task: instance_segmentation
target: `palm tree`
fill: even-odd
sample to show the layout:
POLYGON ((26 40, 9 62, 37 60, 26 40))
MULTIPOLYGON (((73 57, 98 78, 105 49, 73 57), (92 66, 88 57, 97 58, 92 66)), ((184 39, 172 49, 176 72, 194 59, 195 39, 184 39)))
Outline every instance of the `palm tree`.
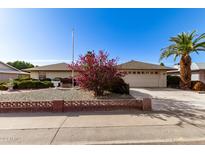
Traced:
POLYGON ((174 56, 174 60, 175 62, 177 58, 180 57, 180 76, 181 80, 180 87, 183 89, 190 89, 191 87, 191 63, 192 63, 191 59, 190 54, 195 53, 199 54, 197 53, 200 51, 205 51, 205 33, 198 35, 197 36, 196 31, 194 31, 190 33, 185 33, 183 32, 174 37, 171 37, 170 40, 173 43, 167 47, 162 49, 161 51, 162 51, 160 58, 160 61, 162 61, 162 59, 167 58, 173 55, 174 56))

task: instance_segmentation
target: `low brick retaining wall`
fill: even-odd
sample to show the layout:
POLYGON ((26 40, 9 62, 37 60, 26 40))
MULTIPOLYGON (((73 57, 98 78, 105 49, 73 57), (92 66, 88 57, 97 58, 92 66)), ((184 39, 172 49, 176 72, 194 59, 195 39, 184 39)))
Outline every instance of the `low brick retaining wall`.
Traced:
POLYGON ((97 111, 102 110, 100 111, 121 110, 127 110, 134 109, 146 111, 151 111, 152 108, 151 103, 151 99, 147 98, 142 99, 144 100, 129 99, 125 99, 101 100, 94 100, 88 101, 84 100, 80 101, 68 101, 60 100, 31 102, 0 102, 0 113, 11 112, 58 112, 79 111, 97 111))

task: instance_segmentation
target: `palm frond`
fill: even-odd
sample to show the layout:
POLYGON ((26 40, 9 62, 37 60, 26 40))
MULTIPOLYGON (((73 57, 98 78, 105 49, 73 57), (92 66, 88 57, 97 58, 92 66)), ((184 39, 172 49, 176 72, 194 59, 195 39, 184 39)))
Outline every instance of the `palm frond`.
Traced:
POLYGON ((205 48, 197 48, 197 49, 192 51, 192 53, 195 52, 195 53, 199 51, 205 51, 205 48))
POLYGON ((193 44, 195 44, 200 41, 200 40, 205 39, 205 33, 202 34, 194 40, 193 39, 193 44))
POLYGON ((196 33, 196 30, 195 30, 190 33, 187 33, 183 32, 174 37, 170 37, 170 42, 174 43, 173 44, 161 50, 162 52, 160 56, 160 61, 165 58, 170 57, 168 56, 174 55, 174 60, 178 59, 176 58, 183 55, 188 55, 191 53, 195 53, 200 54, 197 52, 201 51, 205 51, 205 33, 202 34, 198 36, 196 33))
POLYGON ((179 54, 175 54, 174 57, 174 61, 176 61, 177 57, 181 56, 179 54))
POLYGON ((179 37, 171 37, 170 40, 171 42, 180 43, 181 41, 179 37))
POLYGON ((160 56, 159 61, 162 61, 162 59, 167 58, 172 55, 176 55, 179 54, 179 51, 178 51, 176 46, 175 45, 171 45, 166 48, 161 49, 162 52, 160 56))
POLYGON ((194 45, 194 49, 196 49, 200 47, 201 47, 205 48, 205 42, 201 42, 199 43, 198 43, 194 45))
POLYGON ((201 51, 205 51, 205 42, 201 42, 196 44, 195 44, 192 51, 189 52, 191 53, 195 53, 200 54, 197 52, 201 51))
POLYGON ((190 35, 189 39, 192 40, 193 40, 194 37, 195 39, 196 35, 197 37, 196 30, 193 30, 191 34, 190 35))

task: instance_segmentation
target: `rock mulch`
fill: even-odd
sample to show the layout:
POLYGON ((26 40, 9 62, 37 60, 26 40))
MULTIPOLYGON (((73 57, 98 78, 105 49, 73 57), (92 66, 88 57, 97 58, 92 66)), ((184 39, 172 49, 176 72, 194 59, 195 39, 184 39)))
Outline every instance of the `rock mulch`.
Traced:
POLYGON ((124 99, 133 98, 129 95, 110 94, 106 94, 105 96, 97 98, 95 97, 94 96, 92 92, 87 91, 80 89, 55 89, 49 88, 51 89, 30 90, 24 91, 18 91, 6 93, 0 93, 0 102, 4 102, 21 101, 43 101, 62 100, 66 100, 64 101, 73 100, 87 100, 106 99, 124 99))

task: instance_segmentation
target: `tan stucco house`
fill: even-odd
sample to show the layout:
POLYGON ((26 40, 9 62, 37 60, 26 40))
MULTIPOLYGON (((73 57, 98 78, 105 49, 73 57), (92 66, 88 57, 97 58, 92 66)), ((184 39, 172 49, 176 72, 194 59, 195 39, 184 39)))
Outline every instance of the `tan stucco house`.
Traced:
POLYGON ((170 70, 175 70, 172 68, 159 65, 141 62, 132 60, 133 61, 131 61, 118 65, 118 69, 123 72, 126 72, 126 74, 124 78, 125 82, 127 82, 130 86, 131 87, 166 87, 167 85, 167 71, 170 70))
MULTIPOLYGON (((165 73, 169 70, 173 70, 173 68, 163 66, 159 65, 146 63, 132 60, 128 62, 121 64, 117 66, 120 72, 126 72, 124 79, 130 86, 131 87, 166 87, 167 83, 167 73, 165 73)), ((57 77, 66 78, 71 77, 72 73, 72 70, 68 68, 68 64, 64 63, 58 63, 60 64, 55 64, 51 65, 43 66, 27 69, 24 71, 30 72, 31 78, 37 79, 48 78, 53 79, 57 77)), ((77 75, 76 71, 74 75, 77 75)))
POLYGON ((29 76, 29 73, 25 72, 24 72, 13 67, 7 64, 0 61, 0 81, 8 81, 10 79, 15 79, 20 77, 29 76))
MULTIPOLYGON (((201 82, 205 83, 205 63, 192 63, 191 66, 191 74, 192 72, 191 79, 193 81, 203 81, 201 82)), ((168 73, 168 75, 176 76, 180 76, 180 69, 179 65, 178 65, 173 66, 177 69, 175 70, 170 71, 166 72, 168 73)))
POLYGON ((51 78, 49 79, 60 78, 66 78, 71 77, 72 73, 72 70, 68 68, 68 64, 66 63, 57 63, 59 64, 54 64, 43 66, 36 67, 27 69, 24 70, 31 73, 30 74, 31 78, 36 79, 51 78))

